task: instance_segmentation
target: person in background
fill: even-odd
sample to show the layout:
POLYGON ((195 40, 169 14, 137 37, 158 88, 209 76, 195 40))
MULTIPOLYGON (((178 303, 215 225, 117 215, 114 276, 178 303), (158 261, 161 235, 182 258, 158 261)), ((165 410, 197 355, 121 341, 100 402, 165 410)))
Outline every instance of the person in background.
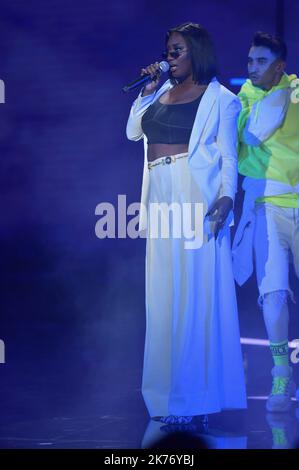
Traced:
POLYGON ((248 55, 248 70, 249 78, 242 87, 238 95, 242 104, 242 110, 239 117, 239 147, 238 164, 240 174, 244 175, 243 188, 245 192, 242 216, 235 237, 233 247, 234 272, 237 282, 241 285, 248 279, 253 271, 253 254, 254 252, 256 277, 259 291, 259 303, 262 309, 274 364, 272 371, 273 380, 272 389, 266 404, 268 412, 287 412, 291 406, 291 397, 295 390, 288 354, 289 322, 288 298, 294 299, 289 283, 289 261, 293 261, 296 274, 299 278, 299 207, 298 203, 299 185, 299 136, 298 132, 299 114, 299 107, 296 87, 299 83, 296 76, 285 74, 287 47, 283 41, 265 32, 257 32, 254 36, 248 55))

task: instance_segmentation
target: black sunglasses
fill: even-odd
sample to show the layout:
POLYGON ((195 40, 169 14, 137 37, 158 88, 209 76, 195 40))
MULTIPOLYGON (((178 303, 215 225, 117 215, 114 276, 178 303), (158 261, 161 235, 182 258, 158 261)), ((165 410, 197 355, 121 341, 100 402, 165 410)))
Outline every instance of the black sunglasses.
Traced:
POLYGON ((178 50, 170 51, 163 51, 162 53, 162 57, 163 59, 167 59, 168 55, 173 58, 175 59, 182 55, 187 49, 176 49, 178 50))

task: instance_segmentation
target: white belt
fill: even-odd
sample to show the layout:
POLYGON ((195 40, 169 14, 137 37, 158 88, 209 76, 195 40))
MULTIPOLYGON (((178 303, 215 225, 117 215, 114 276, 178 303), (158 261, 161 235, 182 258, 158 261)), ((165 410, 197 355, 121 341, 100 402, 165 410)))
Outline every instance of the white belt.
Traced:
POLYGON ((188 157, 188 153, 180 153, 182 154, 178 154, 171 156, 161 157, 156 160, 158 160, 160 161, 148 162, 148 169, 150 170, 156 166, 161 165, 167 165, 173 163, 174 163, 179 159, 188 157))

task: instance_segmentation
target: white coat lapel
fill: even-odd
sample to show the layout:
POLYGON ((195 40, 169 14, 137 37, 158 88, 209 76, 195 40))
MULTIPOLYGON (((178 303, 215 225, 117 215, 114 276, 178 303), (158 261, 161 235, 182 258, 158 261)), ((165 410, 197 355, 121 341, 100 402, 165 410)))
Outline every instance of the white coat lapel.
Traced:
POLYGON ((208 119, 214 105, 217 97, 219 93, 220 86, 219 82, 215 79, 213 79, 208 86, 200 102, 196 115, 190 138, 188 150, 189 154, 189 161, 193 156, 197 149, 200 142, 201 137, 206 125, 208 119))

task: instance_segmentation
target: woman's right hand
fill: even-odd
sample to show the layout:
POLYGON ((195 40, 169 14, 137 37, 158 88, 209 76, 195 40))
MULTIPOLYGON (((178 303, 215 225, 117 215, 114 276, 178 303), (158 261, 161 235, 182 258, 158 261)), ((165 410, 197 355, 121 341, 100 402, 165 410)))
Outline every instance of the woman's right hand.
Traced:
POLYGON ((143 92, 143 96, 148 95, 154 92, 158 86, 161 76, 161 72, 159 69, 159 62, 155 62, 157 63, 151 64, 147 67, 141 69, 141 75, 148 74, 150 74, 152 78, 153 76, 157 75, 156 79, 150 82, 144 87, 143 92))

